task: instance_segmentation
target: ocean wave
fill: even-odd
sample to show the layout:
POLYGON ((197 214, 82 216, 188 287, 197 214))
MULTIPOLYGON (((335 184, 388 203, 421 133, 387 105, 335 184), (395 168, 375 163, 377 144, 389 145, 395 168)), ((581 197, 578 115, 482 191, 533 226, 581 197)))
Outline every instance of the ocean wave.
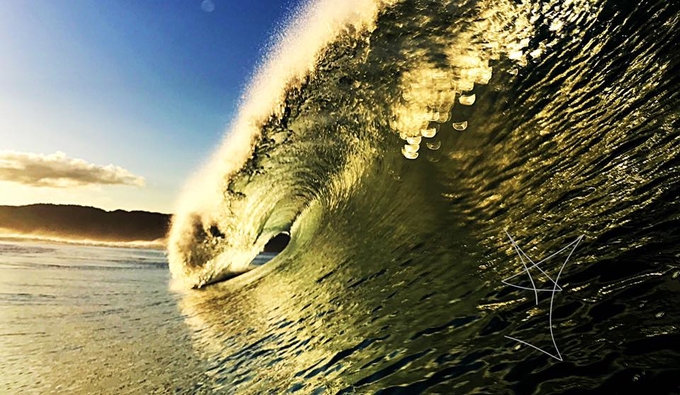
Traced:
MULTIPOLYGON (((402 393, 472 393, 564 393, 574 381, 583 389, 617 392, 622 382, 644 384, 640 373, 620 366, 649 366, 650 376, 670 389, 672 378, 658 361, 677 360, 678 355, 659 346, 677 337, 677 297, 670 290, 677 288, 680 169, 680 64, 677 59, 680 25, 675 2, 625 3, 613 1, 405 1, 361 2, 337 15, 315 2, 283 37, 314 36, 318 25, 328 29, 315 42, 282 40, 256 78, 222 145, 192 182, 178 206, 168 243, 170 270, 179 286, 209 289, 185 293, 181 307, 200 347, 215 362, 214 387, 242 393, 273 391, 402 393), (553 278, 560 272, 556 304, 535 304, 532 276, 511 287, 502 281, 535 268, 524 257, 539 261, 577 239, 582 241, 568 260, 544 262, 540 267, 553 278), (250 265, 269 240, 284 231, 292 236, 285 250, 265 265, 250 265), (555 346, 566 364, 552 365, 551 355, 525 345, 546 349, 555 346), (673 318, 645 330, 645 323, 673 318), (518 255, 515 242, 526 254, 518 255)), ((535 288, 548 289, 549 279, 538 274, 535 288)))

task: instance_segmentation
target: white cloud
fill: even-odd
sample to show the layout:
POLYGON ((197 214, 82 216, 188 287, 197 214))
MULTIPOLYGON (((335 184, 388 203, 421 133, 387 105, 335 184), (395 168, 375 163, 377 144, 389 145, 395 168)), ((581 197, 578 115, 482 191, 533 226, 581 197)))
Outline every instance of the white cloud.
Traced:
POLYGON ((89 163, 82 159, 70 158, 63 152, 57 152, 48 155, 7 150, 0 150, 0 180, 38 187, 63 187, 93 185, 119 185, 144 186, 145 182, 144 178, 136 175, 121 167, 110 164, 103 166, 89 163))

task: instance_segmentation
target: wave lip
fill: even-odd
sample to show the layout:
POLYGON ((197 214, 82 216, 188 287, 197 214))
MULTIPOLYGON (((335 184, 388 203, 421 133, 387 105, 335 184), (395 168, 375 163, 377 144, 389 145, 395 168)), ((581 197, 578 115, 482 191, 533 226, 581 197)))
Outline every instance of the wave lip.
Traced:
MULTIPOLYGON (((246 166, 262 136, 262 127, 267 120, 284 112, 284 102, 287 92, 301 85, 305 78, 314 72, 319 55, 325 47, 343 33, 357 34, 373 28, 380 9, 392 3, 384 0, 351 0, 338 3, 331 0, 322 0, 307 3, 278 35, 277 41, 260 67, 243 96, 239 111, 221 145, 205 165, 187 184, 179 200, 169 233, 168 250, 171 271, 175 279, 196 288, 245 271, 267 241, 262 236, 262 228, 278 201, 264 197, 266 203, 249 201, 244 203, 244 194, 240 191, 232 193, 231 183, 246 166), (251 214, 243 217, 244 210, 251 214)), ((290 227, 290 218, 300 213, 300 208, 284 215, 289 218, 284 225, 290 227)))

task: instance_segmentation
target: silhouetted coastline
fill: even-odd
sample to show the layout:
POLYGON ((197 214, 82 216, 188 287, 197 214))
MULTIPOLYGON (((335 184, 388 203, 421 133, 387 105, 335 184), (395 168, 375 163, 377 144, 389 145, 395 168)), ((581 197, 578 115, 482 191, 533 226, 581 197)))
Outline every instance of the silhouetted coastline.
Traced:
POLYGON ((6 231, 21 235, 55 237, 70 239, 83 239, 101 241, 125 242, 140 241, 154 241, 165 238, 170 223, 171 215, 167 214, 142 211, 126 211, 122 210, 106 211, 98 208, 74 205, 35 204, 23 206, 0 206, 0 227, 6 231))

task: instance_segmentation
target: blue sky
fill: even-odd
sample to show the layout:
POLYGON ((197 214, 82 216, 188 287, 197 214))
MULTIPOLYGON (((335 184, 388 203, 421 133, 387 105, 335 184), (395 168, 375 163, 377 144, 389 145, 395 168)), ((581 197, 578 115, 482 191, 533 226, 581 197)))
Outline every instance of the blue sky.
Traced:
POLYGON ((298 4, 298 0, 232 1, 213 0, 214 4, 197 0, 135 0, 101 1, 6 0, 0 3, 0 191, 0 204, 25 204, 39 202, 85 204, 111 209, 137 209, 170 212, 184 182, 220 143, 227 125, 235 114, 240 96, 277 30, 298 4))

